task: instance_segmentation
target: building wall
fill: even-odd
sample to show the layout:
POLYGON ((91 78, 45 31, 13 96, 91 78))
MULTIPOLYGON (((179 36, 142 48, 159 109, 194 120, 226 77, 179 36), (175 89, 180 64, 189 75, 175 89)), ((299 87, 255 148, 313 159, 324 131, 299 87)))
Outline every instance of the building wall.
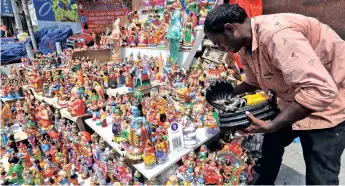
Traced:
POLYGON ((284 13, 296 13, 317 18, 319 20, 325 24, 329 25, 333 29, 345 40, 345 0, 263 0, 263 14, 284 13))

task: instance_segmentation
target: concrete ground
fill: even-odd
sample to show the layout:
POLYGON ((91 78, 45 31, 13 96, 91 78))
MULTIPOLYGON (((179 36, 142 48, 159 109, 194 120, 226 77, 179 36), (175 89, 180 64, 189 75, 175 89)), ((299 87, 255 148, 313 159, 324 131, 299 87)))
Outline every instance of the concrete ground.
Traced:
MULTIPOLYGON (((303 157, 302 148, 300 144, 301 143, 292 143, 292 144, 287 147, 286 147, 283 159, 283 163, 280 169, 277 179, 275 183, 277 185, 305 185, 305 165, 303 157)), ((340 183, 340 185, 345 185, 345 153, 343 153, 341 160, 341 171, 339 175, 340 183)))

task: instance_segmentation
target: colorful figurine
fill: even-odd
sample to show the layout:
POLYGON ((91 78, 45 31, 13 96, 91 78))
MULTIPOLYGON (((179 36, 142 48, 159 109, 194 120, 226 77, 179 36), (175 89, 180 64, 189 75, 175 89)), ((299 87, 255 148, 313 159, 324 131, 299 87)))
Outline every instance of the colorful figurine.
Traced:
POLYGON ((112 129, 112 131, 114 136, 112 140, 114 142, 119 142, 121 138, 121 134, 122 130, 121 131, 122 124, 122 120, 121 118, 123 113, 122 112, 120 109, 116 108, 113 114, 112 129))
POLYGON ((151 141, 148 140, 146 143, 145 150, 144 148, 143 158, 145 166, 145 168, 149 169, 155 166, 156 161, 155 150, 153 146, 152 145, 151 141))

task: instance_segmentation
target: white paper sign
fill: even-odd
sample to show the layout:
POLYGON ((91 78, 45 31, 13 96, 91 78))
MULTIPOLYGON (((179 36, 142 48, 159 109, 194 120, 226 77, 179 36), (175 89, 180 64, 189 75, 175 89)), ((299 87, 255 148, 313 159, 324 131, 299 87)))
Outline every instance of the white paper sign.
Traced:
POLYGON ((169 140, 170 153, 175 153, 184 150, 184 142, 183 138, 182 125, 177 123, 178 122, 172 122, 168 130, 169 140))

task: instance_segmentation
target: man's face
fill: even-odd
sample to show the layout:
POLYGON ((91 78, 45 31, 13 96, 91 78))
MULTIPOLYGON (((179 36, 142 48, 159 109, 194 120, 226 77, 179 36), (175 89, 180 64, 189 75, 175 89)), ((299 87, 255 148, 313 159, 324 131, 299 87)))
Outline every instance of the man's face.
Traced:
POLYGON ((215 33, 207 32, 205 33, 210 40, 222 50, 229 51, 233 52, 234 53, 238 52, 243 46, 243 40, 241 36, 240 36, 238 32, 235 28, 229 29, 231 28, 224 28, 224 32, 222 33, 215 33))

